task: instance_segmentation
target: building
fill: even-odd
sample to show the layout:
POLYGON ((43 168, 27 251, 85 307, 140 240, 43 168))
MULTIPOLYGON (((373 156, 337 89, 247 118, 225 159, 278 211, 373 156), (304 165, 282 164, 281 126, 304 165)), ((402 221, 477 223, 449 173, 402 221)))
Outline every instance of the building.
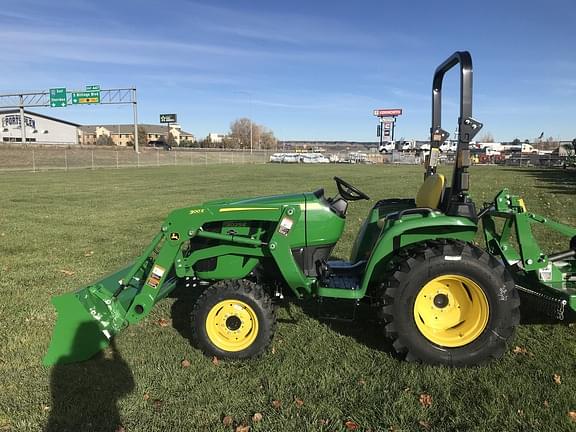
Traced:
POLYGON ((565 157, 572 156, 576 155, 576 146, 574 146, 570 143, 571 144, 561 144, 558 148, 553 151, 552 150, 552 154, 556 154, 561 157, 565 157))
POLYGON ((224 134, 216 133, 209 133, 207 137, 208 141, 209 141, 212 143, 217 144, 222 143, 225 137, 225 135, 224 134))
MULTIPOLYGON (((80 125, 74 123, 25 110, 24 112, 25 134, 25 142, 29 143, 48 144, 78 144, 78 128, 80 125)), ((22 143, 21 115, 19 109, 10 109, 8 110, 0 110, 0 141, 6 143, 22 143)))
MULTIPOLYGON (((79 131, 79 140, 82 145, 96 145, 103 141, 103 138, 109 137, 113 143, 118 146, 125 146, 134 144, 134 124, 118 124, 114 125, 90 125, 80 126, 79 131)), ((166 141, 168 126, 157 125, 153 124, 138 124, 139 132, 142 128, 146 132, 147 140, 145 143, 139 142, 139 145, 146 145, 152 141, 166 141)), ((182 130, 180 124, 170 124, 170 133, 178 146, 189 142, 195 142, 196 140, 193 134, 182 130)))

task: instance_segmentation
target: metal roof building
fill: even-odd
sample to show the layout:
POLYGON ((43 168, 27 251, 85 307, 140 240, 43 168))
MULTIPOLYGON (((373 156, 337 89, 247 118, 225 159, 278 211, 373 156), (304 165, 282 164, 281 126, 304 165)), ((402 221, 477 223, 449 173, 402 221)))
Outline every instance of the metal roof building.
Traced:
MULTIPOLYGON (((25 134, 25 143, 52 144, 78 144, 78 124, 37 113, 25 110, 24 112, 25 134)), ((0 110, 0 141, 6 143, 23 143, 20 111, 17 109, 8 109, 6 110, 0 110)))

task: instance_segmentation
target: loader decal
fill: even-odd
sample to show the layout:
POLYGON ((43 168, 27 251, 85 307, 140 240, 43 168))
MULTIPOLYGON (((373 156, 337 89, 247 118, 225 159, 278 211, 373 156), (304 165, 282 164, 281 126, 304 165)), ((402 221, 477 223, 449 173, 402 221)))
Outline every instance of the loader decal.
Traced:
POLYGON ((293 220, 287 217, 286 217, 284 218, 283 218, 280 224, 278 231, 281 235, 287 236, 293 225, 293 220))
POLYGON ((146 283, 153 288, 157 288, 159 284, 161 279, 165 272, 165 269, 157 265, 155 265, 152 270, 150 275, 146 283))

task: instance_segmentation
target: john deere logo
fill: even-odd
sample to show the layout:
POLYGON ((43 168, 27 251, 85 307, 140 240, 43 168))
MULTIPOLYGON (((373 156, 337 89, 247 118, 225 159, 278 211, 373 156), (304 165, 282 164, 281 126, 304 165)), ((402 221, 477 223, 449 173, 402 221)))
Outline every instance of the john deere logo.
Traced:
POLYGON ((179 240, 180 236, 179 237, 179 233, 176 232, 172 232, 170 235, 170 239, 173 240, 179 240))

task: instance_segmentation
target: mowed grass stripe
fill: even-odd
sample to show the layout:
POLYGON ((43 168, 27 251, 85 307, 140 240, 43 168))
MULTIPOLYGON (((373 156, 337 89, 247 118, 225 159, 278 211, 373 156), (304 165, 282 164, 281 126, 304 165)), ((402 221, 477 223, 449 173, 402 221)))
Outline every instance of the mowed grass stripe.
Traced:
MULTIPOLYGON (((221 423, 224 414, 251 425, 253 431, 346 430, 344 422, 351 419, 365 430, 453 430, 571 430, 568 410, 576 410, 576 328, 567 325, 533 324, 520 326, 515 344, 527 349, 530 355, 507 353, 503 360, 481 368, 453 369, 413 365, 397 360, 378 327, 368 316, 349 324, 319 322, 310 312, 315 307, 306 301, 278 311, 280 321, 273 346, 262 358, 243 362, 220 362, 217 366, 190 346, 181 324, 186 322, 187 300, 165 299, 142 324, 128 328, 115 340, 120 358, 112 358, 112 352, 88 362, 50 370, 39 365, 48 345, 55 318, 50 296, 75 290, 131 261, 144 249, 170 210, 222 197, 253 196, 313 190, 323 186, 329 196, 336 192, 332 177, 339 175, 375 199, 414 196, 422 179, 422 167, 360 166, 225 165, 216 167, 187 167, 0 174, 0 190, 3 201, 0 214, 0 240, 2 247, 0 295, 0 430, 35 431, 43 429, 51 416, 65 422, 61 430, 114 430, 120 421, 128 431, 232 430, 221 423), (432 405, 426 409, 418 401, 422 393, 432 395, 432 405), (160 327, 158 320, 175 318, 175 326, 160 327), (255 412, 263 413, 263 421, 253 424, 251 418, 255 412), (192 362, 189 368, 180 367, 184 357, 192 362), (553 374, 561 376, 561 384, 554 384, 553 374), (274 399, 282 402, 278 410, 271 405, 274 399)), ((478 205, 493 198, 502 186, 524 196, 530 210, 576 226, 576 179, 574 171, 476 167, 472 169, 472 193, 478 205)), ((373 202, 351 203, 345 231, 333 254, 346 259, 358 229, 373 202)), ((537 231, 537 237, 550 250, 563 249, 560 237, 537 231)))

